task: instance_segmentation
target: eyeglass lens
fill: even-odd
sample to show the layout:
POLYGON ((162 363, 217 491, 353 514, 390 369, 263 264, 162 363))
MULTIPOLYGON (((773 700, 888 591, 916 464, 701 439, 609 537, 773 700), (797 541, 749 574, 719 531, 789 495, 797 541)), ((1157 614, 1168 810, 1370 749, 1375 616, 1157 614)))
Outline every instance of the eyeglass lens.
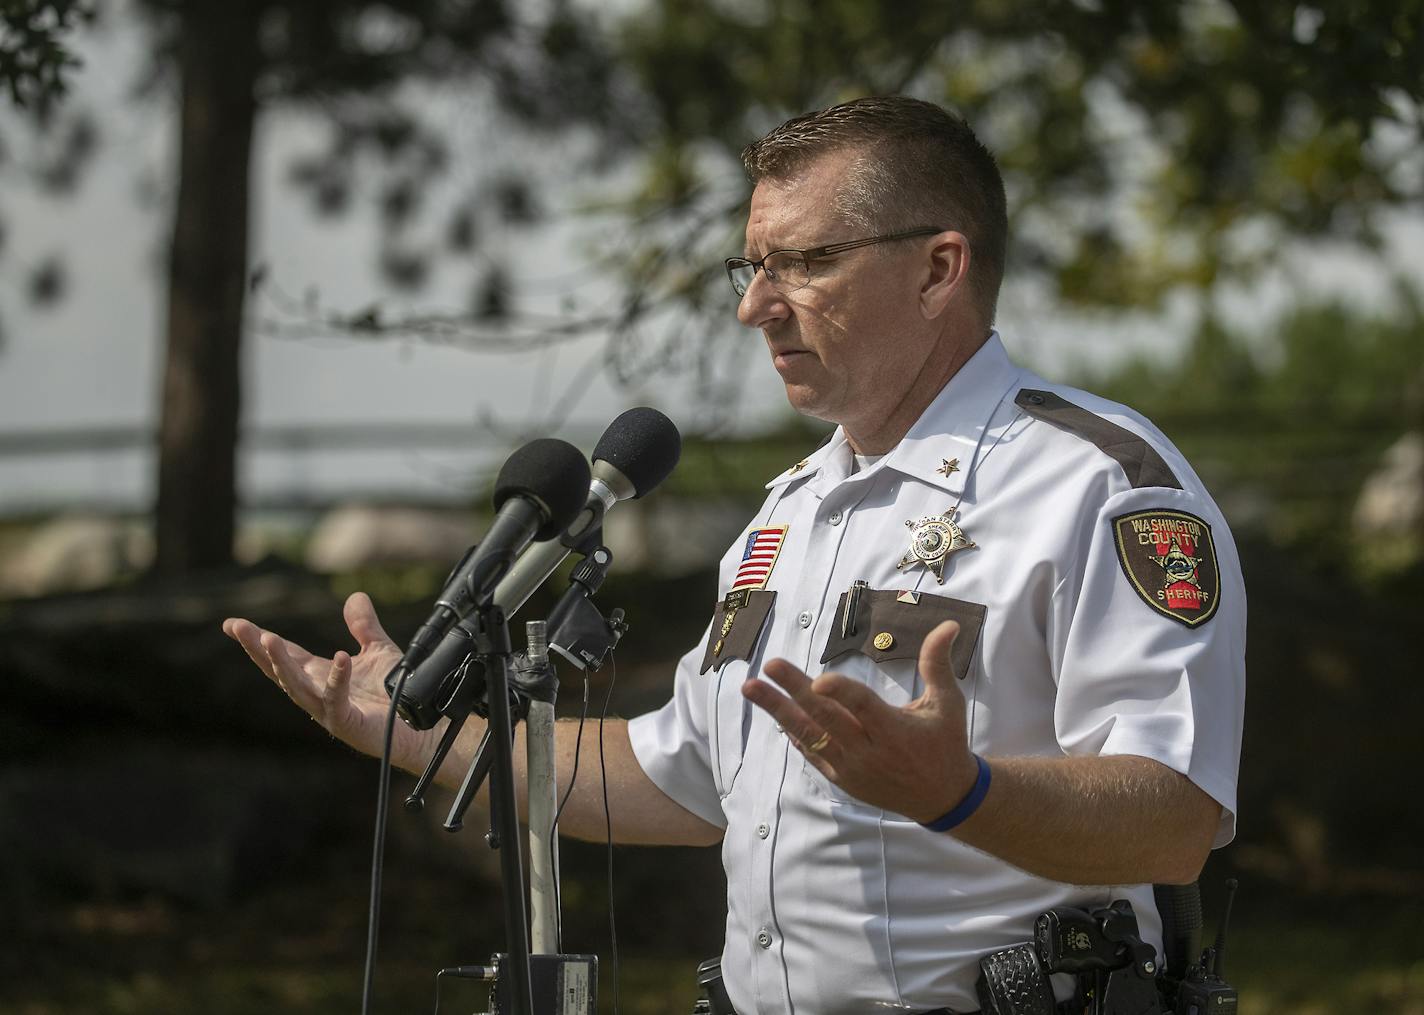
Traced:
MULTIPOLYGON (((805 286, 809 281, 809 268, 804 256, 798 251, 777 251, 768 255, 761 266, 768 280, 777 291, 787 293, 805 286)), ((749 261, 741 260, 733 263, 728 269, 737 295, 744 295, 755 276, 756 266, 749 261)))

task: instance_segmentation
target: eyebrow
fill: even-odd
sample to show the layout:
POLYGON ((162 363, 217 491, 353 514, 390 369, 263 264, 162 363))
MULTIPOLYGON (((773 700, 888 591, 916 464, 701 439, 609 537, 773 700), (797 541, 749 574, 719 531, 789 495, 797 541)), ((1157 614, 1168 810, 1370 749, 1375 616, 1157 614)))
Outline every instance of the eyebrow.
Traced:
MULTIPOLYGON (((770 246, 763 256, 772 252, 784 250, 796 250, 801 248, 792 247, 781 245, 770 246)), ((752 261, 759 259, 753 253, 749 246, 744 245, 742 257, 747 260, 752 261)))

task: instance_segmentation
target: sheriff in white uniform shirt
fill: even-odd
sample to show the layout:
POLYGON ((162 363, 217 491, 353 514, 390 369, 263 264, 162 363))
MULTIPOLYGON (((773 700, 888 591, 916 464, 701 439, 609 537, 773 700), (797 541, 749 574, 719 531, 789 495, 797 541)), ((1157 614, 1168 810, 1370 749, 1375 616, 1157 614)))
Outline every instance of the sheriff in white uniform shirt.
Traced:
MULTIPOLYGON (((770 484, 770 495, 747 531, 780 543, 763 589, 775 597, 763 619, 752 605, 740 608, 726 637, 720 607, 704 643, 682 660, 670 704, 629 724, 633 748, 644 769, 665 793, 710 823, 722 826, 729 907, 723 973, 738 1012, 975 1009, 974 984, 981 956, 1027 939, 1035 916, 1054 905, 1104 906, 1117 897, 1132 901, 1145 935, 1161 948, 1150 885, 1077 887, 1037 876, 893 811, 864 803, 826 778, 741 688, 770 659, 783 657, 808 673, 836 669, 895 706, 906 706, 926 690, 915 663, 924 634, 943 619, 958 620, 954 672, 963 696, 969 748, 985 758, 1131 755, 1154 760, 1186 776, 1223 805, 1215 844, 1232 837, 1241 709, 1244 598, 1235 551, 1220 514, 1183 458, 1149 423, 1119 406, 1050 384, 1011 364, 996 334, 959 371, 903 440, 867 468, 859 469, 843 434, 770 484), (917 533, 905 524, 948 513, 971 547, 899 567, 917 533), (1175 546, 1191 561, 1179 580, 1162 564, 1175 546), (703 666, 719 638, 724 649, 704 673, 703 666), (744 622, 758 631, 735 637, 744 622)), ((720 590, 731 593, 747 551, 744 538, 722 560, 720 590)))
MULTIPOLYGON (((742 323, 760 332, 794 409, 838 425, 827 445, 771 482, 768 499, 724 559, 705 638, 680 664, 666 708, 603 731, 614 835, 623 843, 721 844, 729 886, 723 978, 739 1014, 860 1015, 878 1010, 972 1012, 977 963, 986 953, 1030 939, 1035 916, 1050 907, 1131 899, 1148 941, 1159 934, 1150 884, 1192 882, 1210 850, 1233 835, 1244 686, 1245 599, 1238 560, 1224 519, 1183 457, 1153 425, 1121 406, 1051 384, 1011 364, 993 324, 1008 238, 1003 185, 993 159, 963 121, 932 104, 891 97, 859 100, 790 120, 748 148, 743 159, 754 184, 743 256, 727 260, 742 323)), ((319 657, 241 618, 223 624, 256 664, 336 737, 378 755, 388 702, 381 680, 400 654, 361 593, 345 606, 360 653, 319 657)), ((602 839, 604 784, 585 764, 560 821, 565 834, 602 839)), ((441 734, 398 727, 393 757, 403 769, 421 771, 441 734)), ((484 729, 472 718, 439 775, 457 785, 484 729)), ((557 725, 560 778, 567 779, 580 733, 575 723, 557 725)))

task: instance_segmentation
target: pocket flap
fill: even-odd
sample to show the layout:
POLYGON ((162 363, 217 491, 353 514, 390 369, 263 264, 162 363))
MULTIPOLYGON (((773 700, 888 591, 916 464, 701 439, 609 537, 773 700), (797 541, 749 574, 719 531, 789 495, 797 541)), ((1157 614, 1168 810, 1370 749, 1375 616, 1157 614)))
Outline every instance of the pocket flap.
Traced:
POLYGON ((763 628, 776 597, 776 591, 754 590, 749 592, 737 591, 718 603, 699 673, 703 673, 732 659, 749 660, 755 651, 763 628))
POLYGON ((917 658, 924 639, 932 629, 945 620, 956 620, 962 627, 952 649, 951 658, 956 676, 961 680, 968 674, 986 613, 986 607, 982 604, 919 592, 868 589, 861 592, 853 623, 845 623, 848 593, 842 593, 838 602, 835 623, 820 660, 822 665, 850 652, 858 652, 876 661, 917 658))

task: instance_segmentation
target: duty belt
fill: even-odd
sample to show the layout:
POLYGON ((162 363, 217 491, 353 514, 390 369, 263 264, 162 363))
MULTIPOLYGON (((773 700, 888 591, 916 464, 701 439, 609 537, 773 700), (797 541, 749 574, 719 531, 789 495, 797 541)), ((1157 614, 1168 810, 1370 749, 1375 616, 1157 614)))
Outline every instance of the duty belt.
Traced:
MULTIPOLYGON (((1058 1003, 1055 1007, 1056 1015, 1083 1015, 1083 1007, 1070 1000, 1058 1003)), ((915 1015, 984 1015, 980 1010, 963 1012, 946 1008, 940 1008, 925 1012, 917 1013, 915 1015)))

